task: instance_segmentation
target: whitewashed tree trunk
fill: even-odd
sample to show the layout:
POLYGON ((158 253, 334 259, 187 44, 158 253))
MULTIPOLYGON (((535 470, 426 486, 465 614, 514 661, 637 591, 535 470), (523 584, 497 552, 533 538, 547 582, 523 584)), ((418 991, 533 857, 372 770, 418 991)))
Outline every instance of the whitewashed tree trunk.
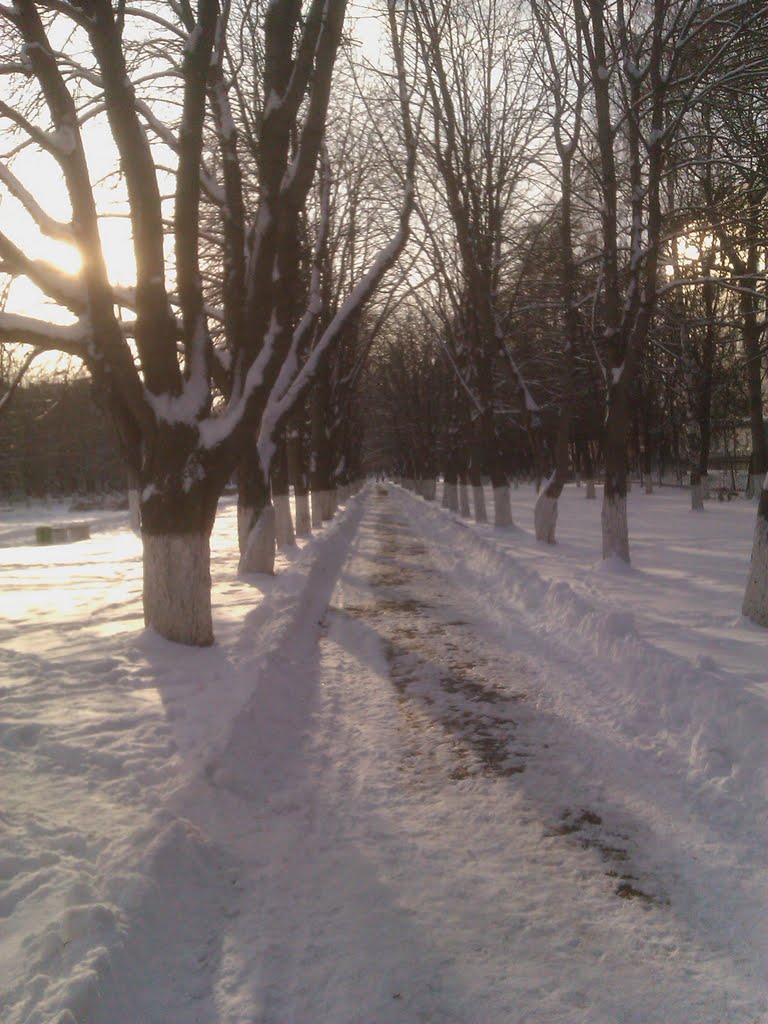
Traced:
POLYGON ((241 555, 238 567, 238 573, 251 573, 274 574, 276 536, 275 531, 275 509, 270 503, 261 509, 258 515, 246 507, 238 507, 238 529, 240 537, 240 547, 241 555))
POLYGON ((585 495, 586 499, 596 499, 596 489, 594 479, 590 478, 586 481, 585 495))
POLYGON ((289 498, 288 494, 276 494, 273 499, 275 514, 275 536, 277 545, 280 550, 295 546, 296 540, 289 498))
POLYGON ((336 494, 335 490, 319 490, 311 492, 312 525, 315 529, 322 527, 323 523, 329 521, 333 518, 336 508, 336 494))
POLYGON ((318 490, 313 490, 311 493, 311 526, 316 529, 322 527, 323 523, 323 495, 325 492, 318 490))
POLYGON ((474 485, 472 488, 473 494, 474 514, 475 522, 480 523, 487 523, 488 520, 484 492, 483 487, 474 485))
POLYGON ((213 643, 211 604, 210 550, 208 533, 193 532, 168 535, 143 534, 143 600, 145 625, 154 629, 166 639, 188 645, 207 646, 213 643))
POLYGON ((497 528, 503 528, 513 525, 513 519, 511 507, 510 490, 509 485, 494 487, 493 491, 494 505, 494 526, 497 528))
POLYGON ((537 540, 551 544, 556 543, 556 527, 558 515, 558 499, 547 496, 545 487, 538 496, 534 508, 534 515, 535 535, 537 540))
POLYGON ((603 559, 617 557, 627 562, 630 562, 629 549, 627 513, 627 506, 626 497, 608 497, 604 496, 601 514, 603 541, 603 559))
POLYGON ((458 485, 455 483, 445 483, 443 493, 443 507, 453 512, 459 512, 459 504, 458 485))
POLYGON ((309 494, 295 494, 295 505, 296 513, 295 532, 296 536, 302 538, 311 536, 312 528, 312 521, 310 507, 309 494))
POLYGON ((471 518, 471 510, 468 485, 464 482, 460 482, 458 486, 459 498, 459 508, 461 516, 465 518, 471 518))
POLYGON ((140 489, 131 486, 128 490, 129 527, 136 532, 140 532, 141 526, 141 512, 140 489))
POLYGON ((742 609, 743 614, 759 625, 768 627, 768 475, 762 484, 753 541, 750 568, 742 609))
POLYGON ((130 528, 139 534, 141 528, 141 481, 140 474, 130 465, 127 470, 127 492, 128 502, 129 524, 130 528))

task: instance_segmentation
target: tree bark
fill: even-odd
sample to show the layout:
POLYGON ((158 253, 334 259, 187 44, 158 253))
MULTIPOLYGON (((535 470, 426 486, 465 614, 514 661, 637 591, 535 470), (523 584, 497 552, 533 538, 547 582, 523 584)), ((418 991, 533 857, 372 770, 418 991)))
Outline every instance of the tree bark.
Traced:
POLYGON ((459 494, 459 510, 462 518, 471 518, 471 509, 469 497, 469 490, 467 476, 464 472, 460 475, 458 488, 459 494))
POLYGON ((286 432, 286 450, 289 479, 293 486, 295 503, 295 532, 297 537, 306 537, 311 535, 312 525, 309 498, 309 483, 300 420, 298 416, 293 416, 289 422, 286 432))
POLYGON ((285 431, 283 431, 274 456, 271 474, 272 482, 272 496, 275 513, 275 531, 277 547, 281 550, 295 546, 296 542, 289 497, 289 480, 285 431))
POLYGON ((763 626, 768 626, 768 477, 765 477, 761 490, 754 533, 749 575, 742 608, 743 614, 757 624, 763 626))
POLYGON ((190 426, 161 424, 147 452, 141 474, 141 513, 144 581, 143 590, 144 622, 166 639, 195 646, 205 646, 213 643, 209 538, 215 516, 218 498, 224 482, 205 461, 210 453, 194 448, 195 432, 190 426))
POLYGON ((556 543, 556 527, 558 515, 558 502, 559 494, 554 496, 550 493, 555 474, 554 473, 538 496, 534 508, 534 515, 535 537, 539 541, 551 544, 556 543))
POLYGON ((626 459, 627 401, 623 385, 619 382, 612 386, 605 432, 605 480, 601 515, 602 531, 602 558, 606 559, 618 557, 626 562, 630 562, 627 515, 627 472, 626 459))
POLYGON ((310 484, 312 516, 312 528, 320 528, 327 521, 333 517, 333 454, 329 426, 331 411, 330 365, 325 360, 317 374, 311 397, 311 439, 310 484))
POLYGON ((446 481, 444 483, 442 507, 452 512, 459 512, 459 506, 458 483, 455 481, 446 481))
POLYGON ((274 574, 275 548, 275 512, 271 501, 269 483, 257 458, 253 457, 240 463, 238 470, 238 534, 240 553, 238 573, 253 573, 274 574))
POLYGON ((141 487, 140 474, 129 465, 127 468, 127 486, 129 517, 129 526, 135 532, 140 533, 141 529, 141 487))
POLYGON ((188 645, 207 646, 213 644, 209 532, 201 531, 176 534, 151 534, 143 531, 143 600, 145 625, 154 629, 165 639, 188 645))

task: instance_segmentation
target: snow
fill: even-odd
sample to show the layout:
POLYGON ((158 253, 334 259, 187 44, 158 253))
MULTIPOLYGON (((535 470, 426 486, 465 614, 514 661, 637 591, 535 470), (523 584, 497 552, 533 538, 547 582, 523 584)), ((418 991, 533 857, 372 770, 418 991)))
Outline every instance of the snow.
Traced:
POLYGON ((670 488, 628 494, 632 566, 600 561, 600 504, 569 485, 560 502, 556 546, 533 539, 533 488, 511 491, 515 528, 477 525, 389 484, 370 485, 309 540, 276 557, 277 576, 237 578, 236 504, 223 500, 211 542, 216 646, 187 651, 141 628, 140 540, 127 528, 127 512, 70 513, 55 505, 0 509, 0 587, 3 675, 0 693, 0 917, 0 1019, 6 1024, 614 1024, 764 1024, 768 1021, 767 754, 766 633, 740 615, 755 517, 753 502, 707 503, 705 513, 691 513, 687 491, 670 488), (35 525, 90 519, 90 541, 34 547, 35 525))

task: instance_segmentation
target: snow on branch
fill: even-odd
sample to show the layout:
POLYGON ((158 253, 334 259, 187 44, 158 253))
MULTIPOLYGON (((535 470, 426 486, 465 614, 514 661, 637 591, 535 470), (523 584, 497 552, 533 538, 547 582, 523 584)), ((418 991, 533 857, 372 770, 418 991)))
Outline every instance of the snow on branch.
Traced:
POLYGON ((75 242, 71 224, 61 222, 50 216, 40 205, 34 197, 4 163, 0 162, 0 180, 6 187, 11 195, 20 202, 42 232, 49 237, 71 243, 75 242))
POLYGON ((82 313, 86 305, 86 294, 77 278, 68 275, 49 262, 30 258, 4 234, 0 231, 0 259, 4 272, 17 276, 26 276, 42 291, 59 304, 76 314, 82 313))
POLYGON ((4 117, 18 127, 34 142, 56 159, 60 163, 67 157, 72 155, 75 149, 75 134, 72 128, 64 125, 52 131, 47 132, 31 122, 18 111, 0 99, 0 117, 4 117))
POLYGON ((42 351, 61 351, 71 355, 84 357, 92 340, 92 331, 87 317, 81 318, 77 323, 70 325, 56 324, 26 316, 4 312, 0 312, 0 341, 31 345, 42 351))
MULTIPOLYGON (((262 465, 268 466, 274 447, 274 431, 293 407, 318 371, 321 361, 337 341, 351 320, 360 313, 387 273, 394 265, 405 247, 410 235, 410 219, 415 203, 416 145, 412 122, 402 43, 402 27, 398 26, 394 3, 390 0, 388 7, 390 34, 397 73, 398 90, 406 156, 403 193, 397 231, 389 243, 383 247, 367 271, 353 288, 317 341, 309 357, 284 392, 272 387, 261 421, 257 446, 262 465)), ((278 379, 283 387, 283 379, 281 374, 278 379)))

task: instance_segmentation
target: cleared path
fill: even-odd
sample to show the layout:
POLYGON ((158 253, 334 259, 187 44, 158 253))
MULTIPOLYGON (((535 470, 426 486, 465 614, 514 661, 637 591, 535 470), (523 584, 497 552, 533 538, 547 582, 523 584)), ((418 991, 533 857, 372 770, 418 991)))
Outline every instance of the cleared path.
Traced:
MULTIPOLYGON (((642 817, 611 800, 612 780, 600 779, 591 753, 607 741, 561 719, 541 700, 537 681, 548 653, 512 614, 504 631, 494 631, 475 609, 478 595, 436 568, 426 543, 407 524, 407 498, 381 488, 372 492, 339 578, 324 583, 332 597, 324 613, 308 607, 304 633, 274 661, 270 702, 253 705, 211 774, 221 794, 218 827, 228 848, 242 864, 240 914, 228 925, 215 984, 216 1020, 245 1024, 566 1024, 580 1023, 758 1024, 763 995, 734 943, 706 932, 677 910, 673 876, 661 869, 658 844, 642 817)), ((561 660, 551 671, 584 670, 561 660)))

